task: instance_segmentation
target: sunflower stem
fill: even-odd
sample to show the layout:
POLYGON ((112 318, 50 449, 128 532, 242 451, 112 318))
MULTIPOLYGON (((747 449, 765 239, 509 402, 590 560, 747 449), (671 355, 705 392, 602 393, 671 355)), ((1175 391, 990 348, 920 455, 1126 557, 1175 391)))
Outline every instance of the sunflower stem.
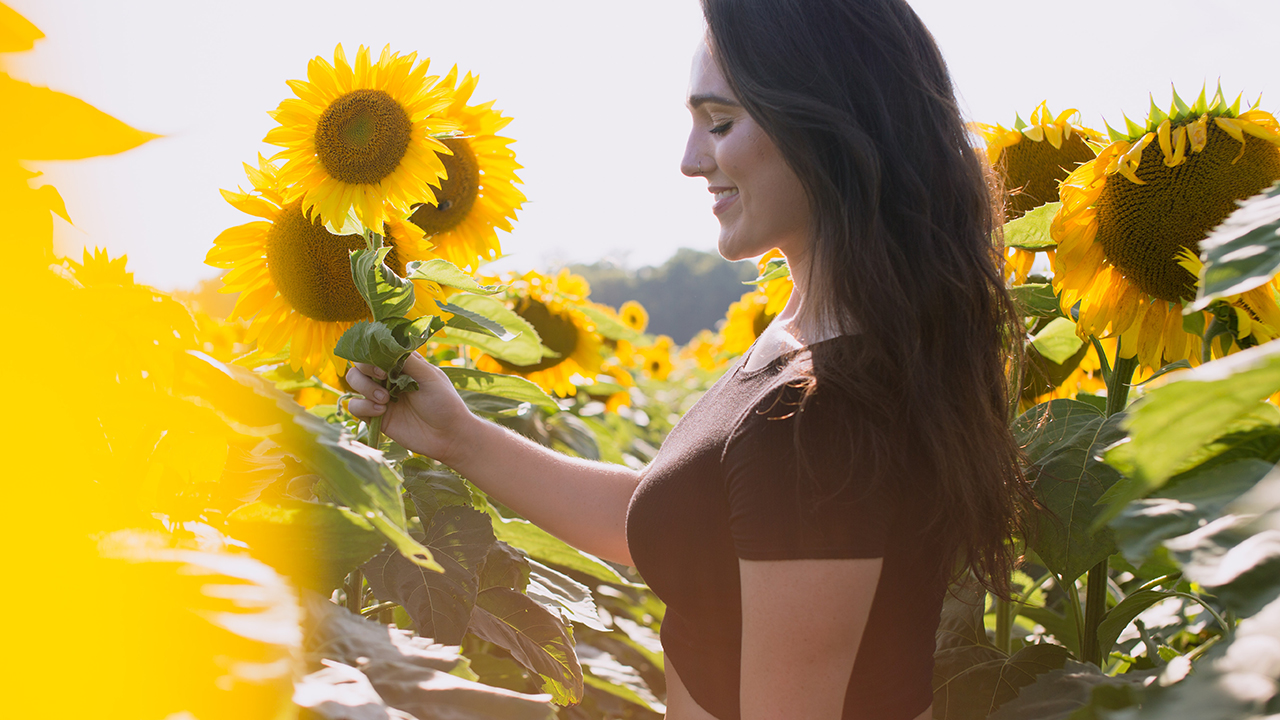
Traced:
POLYGON ((363 574, 361 570, 357 568, 348 575, 344 587, 346 598, 345 606, 350 611, 359 615, 363 608, 363 574))
POLYGON ((1019 606, 1014 601, 996 597, 994 609, 996 618, 995 639, 996 648, 1007 654, 1010 653, 1011 648, 1012 626, 1019 606))
POLYGON ((370 418, 367 424, 367 434, 365 442, 367 445, 375 449, 379 449, 381 440, 381 426, 383 417, 381 415, 370 418))
POLYGON ((1107 387, 1107 396, 1106 415, 1110 417, 1125 409, 1130 388, 1130 383, 1139 363, 1137 356, 1130 358, 1116 358, 1107 387))

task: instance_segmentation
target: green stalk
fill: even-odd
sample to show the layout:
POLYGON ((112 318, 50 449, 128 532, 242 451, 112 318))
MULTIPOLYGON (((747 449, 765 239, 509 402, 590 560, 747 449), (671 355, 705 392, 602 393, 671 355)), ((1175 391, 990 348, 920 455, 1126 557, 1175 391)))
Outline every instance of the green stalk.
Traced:
POLYGON ((1054 579, 1059 588, 1065 593, 1067 601, 1067 608, 1071 616, 1077 631, 1077 637, 1083 642, 1084 633, 1082 612, 1077 589, 1074 582, 1069 584, 1064 582, 1063 577, 1054 573, 1054 579))
POLYGON ((1012 628, 1018 606, 1015 602, 996 597, 994 609, 996 617, 995 642, 997 649, 1007 654, 1011 649, 1012 628))
POLYGON ((346 591, 346 608, 353 613, 360 614, 363 608, 363 574, 361 570, 357 568, 348 575, 345 589, 346 591))
POLYGON ((381 433, 382 415, 371 417, 367 423, 367 435, 364 443, 375 449, 379 449, 382 435, 381 433))
MULTIPOLYGON (((1107 612, 1109 561, 1105 558, 1088 571, 1086 583, 1086 599, 1084 613, 1083 633, 1081 637, 1081 654, 1083 662, 1091 662, 1101 667, 1102 663, 1097 633, 1099 627, 1107 612)), ((1116 358, 1107 385, 1107 396, 1106 415, 1110 417, 1126 409, 1130 383, 1138 365, 1137 356, 1130 358, 1116 358)))

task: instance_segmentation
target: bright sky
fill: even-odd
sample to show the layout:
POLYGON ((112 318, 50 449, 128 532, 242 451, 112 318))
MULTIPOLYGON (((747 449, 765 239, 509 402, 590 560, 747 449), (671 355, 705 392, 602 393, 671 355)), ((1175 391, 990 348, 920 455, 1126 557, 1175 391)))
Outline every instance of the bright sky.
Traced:
MULTIPOLYGON (((274 149, 259 142, 274 123, 265 113, 291 94, 284 80, 305 77, 306 61, 343 43, 351 57, 360 43, 431 57, 438 75, 454 63, 481 76, 476 100, 498 99, 496 106, 515 118, 507 130, 522 165, 528 202, 512 235, 503 238, 503 267, 528 268, 611 257, 633 266, 660 263, 681 247, 713 250, 718 229, 703 182, 682 177, 677 169, 690 122, 683 104, 691 55, 703 29, 697 0, 647 0, 638 4, 596 0, 362 0, 176 2, 172 0, 3 0, 47 34, 33 52, 5 57, 13 75, 81 97, 125 121, 165 137, 123 155, 39 166, 63 194, 76 227, 59 222, 56 243, 65 252, 96 244, 127 255, 139 280, 163 288, 188 287, 217 273, 201 261, 220 230, 251 220, 222 201, 217 190, 245 184, 240 163, 274 149)), ((1263 108, 1275 111, 1279 80, 1274 73, 1275 28, 1280 27, 1280 3, 1275 0, 1075 0, 1068 2, 1013 0, 912 0, 942 48, 971 119, 1008 124, 1046 98, 1054 110, 1078 106, 1089 126, 1145 116, 1148 91, 1167 108, 1171 81, 1192 101, 1205 80, 1252 100, 1266 90, 1263 108)))

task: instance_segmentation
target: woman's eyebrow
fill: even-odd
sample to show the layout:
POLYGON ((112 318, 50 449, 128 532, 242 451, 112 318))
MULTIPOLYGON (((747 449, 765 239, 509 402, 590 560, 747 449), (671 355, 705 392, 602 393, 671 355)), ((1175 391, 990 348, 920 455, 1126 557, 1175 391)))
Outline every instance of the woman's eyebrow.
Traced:
POLYGON ((702 105, 707 103, 711 103, 731 107, 741 107, 739 103, 734 100, 712 94, 701 94, 692 96, 689 99, 688 104, 691 109, 696 109, 702 105))

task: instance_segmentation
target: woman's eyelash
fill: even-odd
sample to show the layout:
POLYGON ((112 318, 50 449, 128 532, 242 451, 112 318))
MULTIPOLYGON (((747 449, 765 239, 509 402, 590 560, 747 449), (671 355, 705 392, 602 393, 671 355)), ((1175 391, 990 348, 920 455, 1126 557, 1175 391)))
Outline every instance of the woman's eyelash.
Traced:
POLYGON ((728 132, 732 125, 732 121, 727 121, 710 129, 709 132, 718 135, 722 135, 728 132))

